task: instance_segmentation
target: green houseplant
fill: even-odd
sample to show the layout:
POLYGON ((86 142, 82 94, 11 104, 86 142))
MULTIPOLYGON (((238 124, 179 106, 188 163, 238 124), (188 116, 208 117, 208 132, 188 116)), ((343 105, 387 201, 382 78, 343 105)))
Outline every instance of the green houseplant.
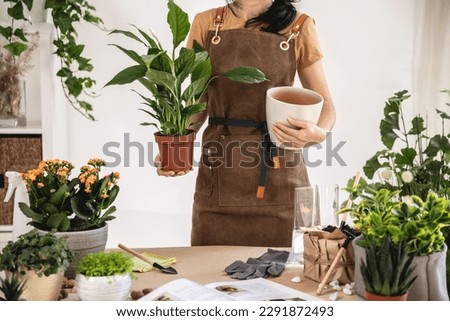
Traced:
POLYGON ((401 301, 405 300, 411 286, 417 277, 412 275, 413 270, 412 265, 413 256, 407 254, 406 247, 404 242, 400 242, 395 246, 389 236, 384 236, 380 246, 371 237, 369 246, 365 248, 365 261, 361 262, 361 271, 369 300, 396 300, 401 301))
POLYGON ((0 291, 3 295, 3 297, 0 297, 0 301, 18 301, 20 300, 25 288, 26 282, 27 281, 21 281, 19 277, 16 275, 11 275, 13 276, 2 278, 0 276, 0 291))
POLYGON ((60 291, 63 279, 63 274, 73 257, 73 253, 69 248, 65 239, 57 237, 52 233, 41 233, 35 229, 29 232, 20 236, 15 242, 9 241, 7 245, 4 247, 0 256, 0 269, 18 276, 22 280, 26 280, 26 287, 22 296, 28 300, 57 300, 60 291))
POLYGON ((78 273, 76 278, 77 288, 77 293, 81 300, 122 300, 126 299, 131 288, 131 281, 133 264, 131 258, 123 253, 119 252, 99 252, 89 254, 83 257, 79 262, 77 266, 78 273))
MULTIPOLYGON (((212 75, 212 70, 210 58, 206 50, 197 44, 190 48, 183 47, 178 50, 179 45, 187 38, 190 27, 187 14, 171 0, 169 0, 167 20, 172 33, 172 41, 173 47, 170 53, 164 49, 156 36, 154 32, 147 33, 140 29, 136 28, 138 34, 123 30, 114 30, 110 34, 121 34, 136 41, 145 47, 145 51, 141 54, 118 45, 114 45, 134 61, 133 65, 121 71, 108 82, 105 86, 129 84, 138 81, 150 92, 150 97, 140 94, 147 109, 140 109, 158 122, 142 122, 144 126, 151 125, 156 127, 158 131, 155 135, 160 151, 163 170, 181 171, 190 170, 192 166, 192 150, 195 133, 188 129, 193 115, 206 109, 206 102, 201 102, 200 98, 206 93, 211 82, 217 77, 212 75), (189 148, 181 147, 181 149, 190 151, 182 161, 175 150, 170 147, 185 141, 189 148), (165 146, 170 148, 161 150, 165 146), (187 80, 187 86, 183 87, 187 80)), ((267 80, 262 72, 254 68, 243 66, 225 72, 220 76, 236 81, 248 83, 259 83, 267 80)))
POLYGON ((69 278, 74 278, 76 263, 86 254, 105 250, 108 234, 108 227, 107 222, 115 218, 114 213, 117 209, 113 204, 120 190, 118 184, 119 174, 115 171, 100 177, 101 169, 106 163, 101 159, 95 158, 88 161, 86 165, 81 167, 79 175, 74 178, 70 177, 73 166, 70 162, 58 159, 42 161, 37 168, 30 170, 22 175, 28 189, 29 205, 23 202, 19 202, 19 207, 25 216, 31 220, 29 224, 39 229, 44 233, 48 231, 56 231, 57 236, 66 238, 71 249, 74 253, 74 259, 64 274, 69 278))
MULTIPOLYGON (((436 277, 445 278, 445 257, 447 250, 445 236, 449 228, 450 218, 449 188, 450 184, 449 166, 450 160, 450 135, 445 130, 445 123, 450 117, 445 111, 435 109, 442 121, 442 132, 431 137, 428 136, 426 122, 420 115, 414 117, 409 128, 406 124, 403 110, 405 101, 410 97, 406 91, 401 91, 388 99, 384 108, 384 116, 380 123, 380 135, 385 148, 377 152, 365 163, 364 172, 369 179, 373 179, 377 174, 380 180, 371 182, 363 179, 356 187, 351 179, 346 187, 353 201, 351 209, 342 208, 341 212, 349 211, 355 219, 355 223, 366 237, 374 236, 379 246, 384 235, 390 235, 394 244, 405 240, 408 253, 415 255, 413 264, 419 277, 414 284, 409 296, 413 300, 448 300, 448 294, 445 285, 439 284, 435 289, 432 281, 427 280, 436 277)), ((355 246, 356 257, 361 256, 361 247, 355 246)), ((361 294, 361 288, 356 284, 356 292, 361 294)), ((355 277, 358 281, 358 268, 355 268, 355 277)), ((449 95, 450 91, 442 91, 449 95)), ((357 241, 364 245, 364 241, 357 241)))
MULTIPOLYGON (((89 92, 96 81, 87 75, 94 69, 90 59, 86 58, 83 53, 85 46, 78 42, 78 36, 74 25, 83 21, 101 27, 103 23, 101 19, 95 15, 95 8, 86 0, 45 0, 44 8, 50 10, 52 22, 56 30, 56 38, 53 42, 55 49, 54 54, 60 59, 61 67, 57 72, 57 76, 61 78, 62 86, 67 99, 73 107, 83 115, 89 119, 94 120, 92 104, 86 101, 81 98, 83 93, 91 96, 94 94, 89 92)), ((4 48, 14 56, 19 56, 27 49, 29 44, 23 23, 30 22, 25 12, 33 10, 34 0, 1 0, 1 2, 10 4, 7 10, 8 15, 11 19, 10 25, 4 26, 0 26, 0 34, 8 41, 4 48)))

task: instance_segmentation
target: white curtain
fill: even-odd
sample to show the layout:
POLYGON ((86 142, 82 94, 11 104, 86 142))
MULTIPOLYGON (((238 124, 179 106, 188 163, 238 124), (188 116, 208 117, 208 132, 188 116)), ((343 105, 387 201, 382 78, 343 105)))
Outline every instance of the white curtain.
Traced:
MULTIPOLYGON (((441 132, 441 120, 434 110, 437 108, 450 114, 450 108, 445 105, 450 99, 448 95, 439 91, 443 90, 450 89, 450 0, 415 0, 415 32, 413 62, 413 84, 412 93, 415 114, 421 114, 424 118, 428 117, 428 134, 430 135, 441 132)), ((448 124, 445 132, 450 132, 448 124)))

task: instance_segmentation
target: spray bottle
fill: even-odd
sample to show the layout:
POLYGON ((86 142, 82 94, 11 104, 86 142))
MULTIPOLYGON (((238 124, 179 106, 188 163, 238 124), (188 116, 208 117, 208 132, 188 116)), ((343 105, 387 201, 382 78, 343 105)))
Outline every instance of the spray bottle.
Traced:
POLYGON ((14 202, 13 219, 12 238, 15 242, 19 236, 27 232, 33 228, 29 225, 26 224, 31 220, 23 214, 18 205, 20 201, 29 205, 29 200, 25 184, 22 179, 20 173, 12 171, 8 171, 4 174, 8 179, 8 189, 5 197, 4 202, 8 202, 11 198, 15 192, 14 202))

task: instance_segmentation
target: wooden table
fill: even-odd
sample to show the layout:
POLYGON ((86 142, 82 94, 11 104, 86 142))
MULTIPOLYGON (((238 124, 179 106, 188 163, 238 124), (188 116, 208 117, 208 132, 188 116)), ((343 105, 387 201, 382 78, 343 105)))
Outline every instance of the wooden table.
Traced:
MULTIPOLYGON (((201 284, 231 280, 230 276, 223 271, 225 267, 237 260, 241 260, 245 262, 249 257, 258 257, 267 251, 266 247, 221 246, 220 246, 203 246, 199 247, 186 247, 156 248, 136 249, 139 253, 148 252, 158 255, 169 257, 175 257, 178 262, 172 266, 179 272, 174 275, 163 273, 158 270, 154 270, 143 273, 136 273, 136 278, 133 282, 132 286, 132 290, 141 290, 145 288, 150 288, 155 289, 168 282, 180 278, 186 278, 201 284)), ((270 280, 309 294, 314 295, 317 289, 318 283, 303 277, 301 283, 294 283, 290 280, 296 276, 302 276, 302 270, 297 268, 288 268, 278 277, 271 277, 270 280)), ((358 301, 363 299, 357 295, 347 296, 340 291, 338 292, 338 300, 354 300, 358 301)), ((330 294, 336 291, 331 290, 324 290, 320 298, 328 300, 330 294)))

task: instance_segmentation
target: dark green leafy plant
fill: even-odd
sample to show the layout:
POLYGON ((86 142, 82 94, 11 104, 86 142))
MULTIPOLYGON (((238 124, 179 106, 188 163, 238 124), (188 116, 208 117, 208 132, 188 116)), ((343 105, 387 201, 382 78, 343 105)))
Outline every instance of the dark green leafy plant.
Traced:
POLYGON ((78 273, 82 274, 87 277, 96 276, 109 276, 121 274, 132 274, 133 263, 130 257, 120 252, 98 252, 96 253, 92 253, 85 256, 80 260, 77 266, 78 273))
POLYGON ((21 281, 19 277, 16 275, 12 274, 10 277, 0 278, 0 292, 2 292, 4 297, 0 297, 0 301, 19 301, 20 298, 24 290, 26 285, 26 281, 21 281))
MULTIPOLYGON (((379 169, 385 171, 381 174, 383 183, 390 189, 399 189, 402 196, 411 195, 416 195, 425 200, 430 190, 442 195, 450 196, 450 133, 445 130, 445 122, 450 119, 450 115, 441 110, 435 109, 442 121, 442 132, 431 137, 427 135, 426 123, 423 117, 419 115, 414 117, 408 129, 405 123, 403 109, 403 102, 411 97, 405 89, 389 98, 385 105, 383 118, 380 123, 380 130, 381 140, 386 148, 378 152, 365 163, 364 173, 371 180, 379 169), (398 141, 403 147, 395 146, 398 141)), ((450 90, 444 91, 450 96, 450 90)))
POLYGON ((64 238, 58 238, 52 233, 41 233, 34 229, 29 232, 20 236, 15 242, 9 241, 7 245, 4 247, 0 256, 0 270, 8 271, 12 273, 24 275, 28 270, 34 270, 40 278, 43 275, 47 276, 65 271, 73 257, 73 253, 69 248, 64 238))
MULTIPOLYGON (((212 76, 212 70, 210 58, 206 50, 196 43, 192 49, 182 47, 177 53, 177 48, 186 38, 190 28, 187 14, 171 0, 168 3, 169 10, 167 18, 173 37, 172 41, 173 47, 172 52, 168 53, 163 47, 153 32, 149 34, 136 27, 139 36, 130 31, 114 30, 110 34, 122 34, 136 41, 145 46, 144 54, 139 54, 132 50, 127 49, 118 45, 114 45, 133 60, 136 64, 124 69, 105 85, 122 85, 138 81, 150 92, 151 97, 139 94, 149 109, 140 109, 156 120, 160 124, 144 122, 140 125, 153 125, 164 135, 183 135, 188 133, 188 128, 191 116, 202 111, 206 108, 206 103, 198 101, 207 91, 211 82, 218 76, 212 76), (182 86, 189 77, 189 84, 184 90, 182 86)), ((254 68, 244 66, 235 68, 224 73, 220 76, 236 81, 247 83, 259 83, 267 80, 262 72, 254 68)))
POLYGON ((380 247, 372 241, 369 246, 365 248, 366 256, 366 262, 361 261, 361 272, 367 292, 384 296, 397 296, 406 294, 417 277, 412 277, 413 270, 412 265, 413 256, 407 254, 406 248, 403 242, 394 245, 389 236, 384 236, 380 247))
MULTIPOLYGON (((84 21, 102 28, 103 23, 101 19, 95 15, 95 8, 86 0, 45 0, 45 9, 49 9, 51 14, 53 24, 57 31, 56 38, 53 43, 56 48, 54 54, 58 56, 61 63, 61 67, 57 73, 61 80, 65 95, 72 106, 84 116, 91 120, 95 119, 91 112, 93 109, 92 104, 80 98, 83 93, 89 96, 96 95, 90 91, 95 82, 91 77, 86 75, 93 70, 93 66, 90 60, 83 55, 84 45, 78 43, 78 36, 74 24, 84 21)), ((12 23, 8 26, 0 26, 0 34, 9 42, 3 47, 7 50, 14 56, 18 56, 28 48, 28 40, 22 27, 16 27, 17 22, 25 21, 29 21, 24 14, 25 9, 31 10, 33 7, 33 0, 0 0, 11 4, 7 11, 12 23)))

